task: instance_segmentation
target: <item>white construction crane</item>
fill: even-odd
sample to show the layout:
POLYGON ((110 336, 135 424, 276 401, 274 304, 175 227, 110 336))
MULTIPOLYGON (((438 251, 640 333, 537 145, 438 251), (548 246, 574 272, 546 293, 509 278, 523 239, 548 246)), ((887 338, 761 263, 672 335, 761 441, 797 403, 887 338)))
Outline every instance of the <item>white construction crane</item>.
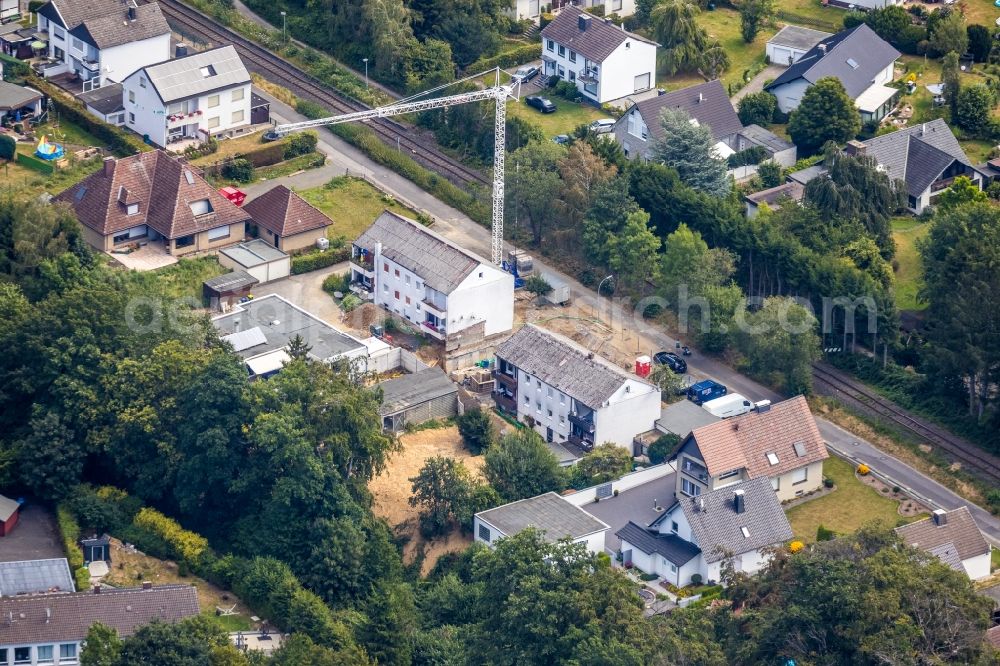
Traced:
POLYGON ((386 106, 319 119, 275 126, 273 131, 280 135, 312 128, 357 121, 362 121, 442 108, 479 101, 492 100, 496 101, 493 181, 492 198, 492 232, 491 259, 494 264, 502 266, 504 207, 504 179, 506 102, 510 98, 518 99, 515 90, 519 90, 519 81, 515 80, 507 84, 500 84, 500 68, 495 68, 496 84, 491 87, 470 92, 422 100, 416 99, 460 82, 483 76, 479 74, 421 93, 386 106))

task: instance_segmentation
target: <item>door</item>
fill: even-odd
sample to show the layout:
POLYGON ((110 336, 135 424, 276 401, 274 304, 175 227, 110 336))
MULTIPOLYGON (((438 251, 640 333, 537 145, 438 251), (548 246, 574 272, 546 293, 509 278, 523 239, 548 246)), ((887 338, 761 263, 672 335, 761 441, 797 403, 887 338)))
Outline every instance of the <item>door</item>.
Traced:
POLYGON ((548 427, 546 429, 546 441, 550 443, 554 442, 553 441, 553 432, 552 428, 548 427))

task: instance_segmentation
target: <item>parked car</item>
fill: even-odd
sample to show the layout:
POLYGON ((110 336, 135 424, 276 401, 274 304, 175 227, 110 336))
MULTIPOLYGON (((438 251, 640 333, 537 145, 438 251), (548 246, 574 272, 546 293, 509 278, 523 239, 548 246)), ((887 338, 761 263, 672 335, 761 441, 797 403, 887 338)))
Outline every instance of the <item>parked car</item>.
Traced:
POLYGON ((667 366, 677 374, 681 374, 687 372, 687 365, 686 361, 673 352, 660 351, 653 355, 653 359, 656 364, 667 366))
POLYGON ((523 84, 528 82, 540 73, 539 67, 527 65, 518 68, 512 76, 513 79, 523 84))
POLYGON ((552 113, 556 111, 556 107, 549 99, 538 96, 531 96, 524 98, 527 105, 538 110, 542 113, 552 113))
POLYGON ((561 134, 552 138, 554 142, 561 145, 570 143, 570 136, 566 134, 561 134))
POLYGON ((616 123, 615 119, 609 118, 594 120, 589 126, 589 129, 593 132, 599 134, 603 134, 612 132, 616 123))

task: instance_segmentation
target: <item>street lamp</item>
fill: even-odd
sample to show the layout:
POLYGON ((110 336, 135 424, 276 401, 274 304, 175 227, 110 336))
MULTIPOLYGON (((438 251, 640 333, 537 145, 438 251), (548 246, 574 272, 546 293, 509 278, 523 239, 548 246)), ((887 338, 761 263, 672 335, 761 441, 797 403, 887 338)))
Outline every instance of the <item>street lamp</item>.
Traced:
POLYGON ((614 275, 609 275, 603 279, 599 284, 597 291, 597 309, 594 314, 597 314, 598 321, 600 321, 599 312, 600 293, 604 283, 608 281, 613 279, 614 275))
POLYGON ((365 57, 367 58, 363 58, 363 60, 365 68, 365 79, 366 89, 370 88, 369 87, 368 74, 368 64, 369 58, 365 57))
POLYGON ((283 28, 283 42, 287 41, 287 15, 286 11, 281 11, 280 14, 282 18, 283 28))

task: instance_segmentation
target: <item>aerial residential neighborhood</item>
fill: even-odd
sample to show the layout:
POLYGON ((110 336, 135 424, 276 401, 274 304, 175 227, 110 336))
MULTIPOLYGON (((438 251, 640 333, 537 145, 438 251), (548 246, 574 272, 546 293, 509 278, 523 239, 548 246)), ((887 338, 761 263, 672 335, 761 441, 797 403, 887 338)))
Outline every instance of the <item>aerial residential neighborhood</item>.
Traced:
POLYGON ((589 664, 995 664, 1000 657, 1000 7, 987 0, 844 1, 538 0, 443 5, 434 0, 295 3, 288 0, 0 0, 0 400, 0 665, 203 666, 589 664))

